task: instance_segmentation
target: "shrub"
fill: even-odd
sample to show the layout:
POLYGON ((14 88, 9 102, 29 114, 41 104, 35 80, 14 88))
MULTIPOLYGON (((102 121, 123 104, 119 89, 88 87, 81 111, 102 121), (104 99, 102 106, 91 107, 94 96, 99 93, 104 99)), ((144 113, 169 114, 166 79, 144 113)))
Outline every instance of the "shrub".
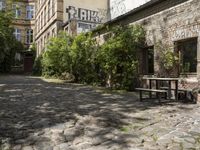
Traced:
POLYGON ((88 34, 81 34, 75 37, 71 48, 71 52, 70 54, 72 61, 72 65, 73 75, 75 76, 75 80, 78 82, 84 82, 89 83, 96 82, 97 78, 97 75, 95 70, 96 66, 95 63, 96 53, 97 49, 95 39, 92 38, 90 33, 86 33, 88 34))
POLYGON ((71 73, 71 65, 72 63, 70 55, 70 49, 72 42, 72 38, 65 33, 63 32, 61 32, 57 37, 51 38, 43 55, 42 63, 43 69, 42 74, 45 76, 52 76, 59 77, 61 76, 63 72, 67 72, 71 73))
POLYGON ((109 87, 122 88, 129 89, 133 84, 133 80, 138 77, 137 76, 137 70, 138 66, 137 53, 138 49, 140 49, 141 44, 145 44, 144 43, 145 36, 143 28, 141 26, 135 25, 137 26, 127 26, 121 27, 119 26, 113 29, 112 30, 112 35, 101 47, 101 48, 98 53, 98 60, 103 71, 106 76, 105 82, 106 81, 108 82, 107 83, 109 87))
MULTIPOLYGON (((130 89, 134 84, 135 79, 137 79, 138 75, 138 65, 137 52, 144 43, 145 39, 145 32, 141 26, 135 25, 137 26, 118 26, 108 31, 112 34, 103 45, 99 46, 96 42, 96 40, 92 37, 91 33, 81 34, 73 38, 68 35, 64 33, 60 33, 57 37, 50 39, 45 52, 44 51, 42 62, 42 74, 45 76, 51 76, 69 80, 71 81, 74 80, 77 82, 93 84, 100 83, 104 85, 108 84, 110 88, 111 87, 121 89, 130 89)), ((40 65, 39 61, 34 65, 40 65)))
POLYGON ((40 55, 40 56, 36 58, 33 66, 33 75, 41 76, 42 74, 42 55, 40 55))

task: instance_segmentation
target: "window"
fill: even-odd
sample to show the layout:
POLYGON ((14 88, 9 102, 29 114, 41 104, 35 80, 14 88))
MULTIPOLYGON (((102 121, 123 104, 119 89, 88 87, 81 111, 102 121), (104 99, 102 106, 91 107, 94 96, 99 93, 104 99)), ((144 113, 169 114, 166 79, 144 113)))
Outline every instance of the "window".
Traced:
POLYGON ((143 63, 142 67, 143 71, 143 74, 154 74, 154 52, 153 45, 152 47, 148 47, 143 50, 143 61, 142 59, 143 63))
POLYGON ((14 34, 15 38, 19 41, 21 41, 21 30, 16 28, 15 29, 14 34))
POLYGON ((33 19, 34 17, 34 6, 30 5, 31 6, 26 6, 26 18, 29 19, 33 19))
POLYGON ((15 18, 20 18, 21 14, 21 10, 19 5, 17 4, 13 4, 12 7, 14 12, 15 18))
POLYGON ((26 42, 27 44, 31 44, 33 41, 33 30, 32 29, 28 29, 26 32, 26 42))
POLYGON ((91 24, 83 23, 78 23, 78 31, 76 32, 80 33, 83 32, 87 32, 91 30, 92 26, 91 28, 91 24))
POLYGON ((1 0, 0 1, 0 11, 2 11, 5 7, 5 2, 1 0))
POLYGON ((178 44, 177 47, 179 52, 180 62, 180 69, 181 73, 196 73, 197 71, 197 38, 193 39, 191 39, 182 41, 177 43, 178 44))

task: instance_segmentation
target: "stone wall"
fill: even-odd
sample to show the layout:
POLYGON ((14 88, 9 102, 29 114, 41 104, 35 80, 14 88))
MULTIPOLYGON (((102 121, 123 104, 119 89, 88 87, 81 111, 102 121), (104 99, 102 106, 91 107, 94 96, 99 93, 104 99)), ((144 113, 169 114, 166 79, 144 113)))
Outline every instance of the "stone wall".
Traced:
MULTIPOLYGON (((137 23, 141 24, 145 28, 146 32, 147 45, 151 46, 155 45, 158 41, 163 41, 161 42, 167 44, 170 46, 174 49, 175 49, 175 42, 187 39, 194 38, 198 38, 197 54, 198 65, 197 66, 197 76, 192 75, 188 75, 186 80, 188 81, 186 82, 196 82, 197 84, 197 79, 200 75, 200 38, 197 37, 199 37, 200 33, 200 1, 196 0, 190 0, 188 1, 176 6, 163 11, 148 17, 140 20, 136 22, 130 22, 130 24, 134 24, 137 23)), ((159 54, 157 50, 155 48, 154 52, 155 54, 154 58, 155 62, 155 72, 159 72, 161 70, 158 62, 157 58, 159 54)))
MULTIPOLYGON (((169 0, 161 1, 161 0, 154 3, 149 3, 149 5, 142 6, 142 7, 134 10, 127 14, 105 24, 106 25, 113 26, 121 24, 122 25, 126 25, 141 24, 146 31, 146 40, 148 46, 154 46, 154 69, 156 74, 161 70, 157 59, 159 55, 158 50, 156 50, 155 44, 160 41, 165 44, 169 45, 173 49, 175 49, 175 42, 187 39, 194 38, 198 38, 197 52, 197 73, 192 75, 188 74, 186 79, 186 83, 192 83, 193 86, 196 86, 200 77, 200 37, 199 39, 200 31, 200 0, 169 0)), ((98 31, 97 38, 100 43, 103 43, 106 32, 103 28, 102 30, 98 31)), ((142 62, 144 60, 141 60, 141 64, 142 62)))

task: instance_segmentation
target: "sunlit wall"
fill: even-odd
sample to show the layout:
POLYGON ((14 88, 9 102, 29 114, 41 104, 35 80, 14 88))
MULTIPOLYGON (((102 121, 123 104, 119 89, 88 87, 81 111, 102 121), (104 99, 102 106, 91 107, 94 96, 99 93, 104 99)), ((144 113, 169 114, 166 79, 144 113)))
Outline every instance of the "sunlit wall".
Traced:
POLYGON ((144 4, 152 0, 110 0, 110 7, 111 19, 113 19, 133 9, 139 7, 139 6, 144 4))

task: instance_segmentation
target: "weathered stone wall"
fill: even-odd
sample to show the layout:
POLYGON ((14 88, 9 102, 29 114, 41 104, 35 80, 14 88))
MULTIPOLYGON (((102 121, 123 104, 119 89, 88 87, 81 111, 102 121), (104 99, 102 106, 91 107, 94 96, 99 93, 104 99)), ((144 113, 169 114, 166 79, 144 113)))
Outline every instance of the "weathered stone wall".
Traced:
MULTIPOLYGON (((200 0, 167 0, 163 1, 159 1, 153 5, 145 6, 126 15, 120 17, 115 20, 109 22, 105 25, 114 26, 119 24, 126 25, 141 24, 145 28, 146 32, 146 40, 148 46, 154 46, 154 69, 156 74, 161 70, 158 61, 158 57, 159 55, 158 50, 156 50, 155 44, 160 41, 165 44, 169 45, 171 48, 175 49, 175 42, 187 39, 193 38, 198 38, 197 56, 198 63, 197 68, 197 74, 188 75, 186 81, 188 83, 192 83, 193 85, 198 83, 198 78, 200 78, 200 37, 199 39, 200 33, 200 0)), ((103 43, 105 34, 106 34, 105 30, 100 30, 102 31, 98 31, 99 36, 98 34, 97 38, 100 43, 103 43)))
MULTIPOLYGON (((156 14, 140 20, 136 22, 130 22, 130 24, 133 24, 138 23, 143 25, 145 29, 147 34, 146 33, 147 44, 150 46, 154 45, 160 40, 164 43, 169 45, 173 48, 175 49, 174 42, 182 40, 192 38, 198 38, 197 54, 198 65, 197 68, 197 76, 189 76, 192 77, 195 81, 200 75, 200 38, 197 37, 199 37, 200 33, 200 1, 198 0, 191 0, 186 2, 156 14)), ((157 50, 155 48, 155 72, 159 72, 160 68, 159 69, 159 64, 157 59, 159 54, 157 50)))

